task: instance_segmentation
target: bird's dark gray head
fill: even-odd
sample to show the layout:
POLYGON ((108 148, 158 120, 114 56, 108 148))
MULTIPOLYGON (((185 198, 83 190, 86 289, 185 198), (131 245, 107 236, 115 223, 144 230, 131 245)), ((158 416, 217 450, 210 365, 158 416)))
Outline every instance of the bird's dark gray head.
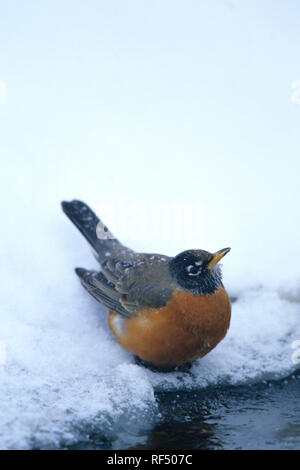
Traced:
POLYGON ((179 254, 172 259, 170 263, 170 270, 172 275, 177 281, 180 286, 187 290, 200 295, 209 294, 213 294, 219 287, 223 287, 222 282, 222 277, 221 268, 217 264, 230 250, 230 248, 225 248, 214 253, 211 253, 204 250, 187 250, 179 254))

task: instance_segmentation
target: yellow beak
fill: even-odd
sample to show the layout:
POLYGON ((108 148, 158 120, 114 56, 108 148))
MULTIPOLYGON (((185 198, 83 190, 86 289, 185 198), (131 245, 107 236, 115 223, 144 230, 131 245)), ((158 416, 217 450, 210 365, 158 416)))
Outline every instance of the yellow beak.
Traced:
POLYGON ((208 263, 207 268, 207 269, 212 270, 219 261, 232 249, 230 248, 224 248, 214 253, 213 256, 212 260, 208 263))

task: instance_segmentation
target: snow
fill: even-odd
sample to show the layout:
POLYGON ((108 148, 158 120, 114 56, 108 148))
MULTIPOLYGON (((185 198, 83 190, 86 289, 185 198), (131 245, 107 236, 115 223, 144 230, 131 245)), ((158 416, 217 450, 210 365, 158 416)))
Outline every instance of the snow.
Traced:
POLYGON ((300 107, 295 96, 300 67, 296 59, 299 49, 298 6, 293 2, 219 2, 217 9, 213 3, 192 1, 183 8, 180 1, 115 3, 101 2, 51 2, 51 10, 34 1, 18 6, 19 14, 8 4, 1 12, 1 83, 5 84, 5 102, 0 102, 1 213, 0 316, 0 448, 57 447, 84 440, 87 426, 112 439, 117 430, 130 426, 135 433, 157 420, 155 390, 246 383, 286 377, 300 367, 292 359, 294 343, 300 339, 299 137, 300 127, 300 107), (185 249, 202 248, 213 252, 227 245, 233 248, 223 261, 224 284, 234 298, 231 328, 223 342, 205 358, 194 363, 190 372, 155 373, 134 363, 133 357, 118 344, 107 327, 107 311, 85 293, 74 273, 75 266, 91 268, 98 266, 86 242, 61 211, 60 200, 79 198, 91 205, 112 232, 133 249, 172 256, 185 249))

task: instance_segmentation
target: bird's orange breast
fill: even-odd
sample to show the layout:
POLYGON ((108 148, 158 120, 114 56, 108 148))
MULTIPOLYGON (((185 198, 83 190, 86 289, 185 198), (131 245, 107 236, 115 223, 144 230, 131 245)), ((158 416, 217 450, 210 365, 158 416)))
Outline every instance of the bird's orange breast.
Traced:
POLYGON ((144 309, 136 316, 129 319, 124 319, 118 314, 110 312, 109 319, 109 326, 123 347, 141 358, 158 366, 174 366, 183 364, 204 356, 224 338, 229 327, 231 314, 231 304, 225 289, 219 288, 215 294, 196 296, 190 293, 175 291, 171 299, 165 307, 144 309))

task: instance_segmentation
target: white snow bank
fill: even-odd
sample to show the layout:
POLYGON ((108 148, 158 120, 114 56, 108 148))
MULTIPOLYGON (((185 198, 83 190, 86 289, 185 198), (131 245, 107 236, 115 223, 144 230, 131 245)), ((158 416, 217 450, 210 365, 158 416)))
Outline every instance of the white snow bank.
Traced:
POLYGON ((123 426, 133 430, 152 421, 155 404, 153 387, 143 368, 131 363, 131 356, 114 341, 106 324, 107 311, 87 297, 78 283, 71 266, 67 268, 63 254, 65 246, 45 250, 45 244, 50 243, 55 232, 47 229, 41 218, 42 224, 30 225, 30 241, 24 234, 23 242, 15 246, 13 251, 9 250, 9 261, 0 268, 2 285, 0 340, 6 349, 6 364, 0 364, 0 448, 26 448, 36 445, 50 447, 69 444, 85 436, 87 427, 94 428, 106 438, 113 438, 115 429, 119 434, 123 426))

